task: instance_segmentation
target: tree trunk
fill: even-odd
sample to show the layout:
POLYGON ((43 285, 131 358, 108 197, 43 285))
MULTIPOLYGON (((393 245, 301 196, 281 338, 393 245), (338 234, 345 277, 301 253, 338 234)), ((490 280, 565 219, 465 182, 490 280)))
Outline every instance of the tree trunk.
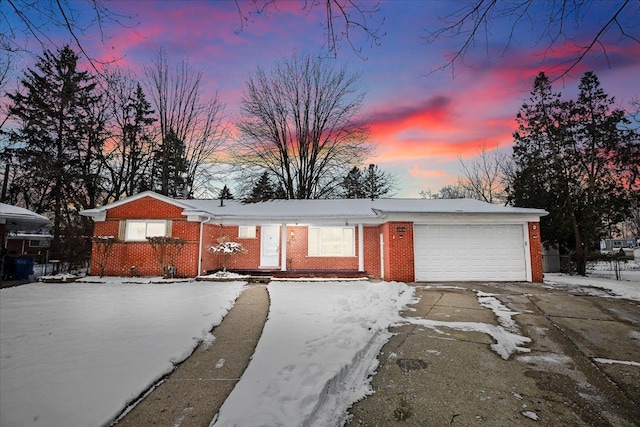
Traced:
POLYGON ((572 210, 571 217, 575 237, 576 255, 576 269, 578 274, 582 276, 586 276, 586 262, 587 248, 582 238, 575 213, 572 210))

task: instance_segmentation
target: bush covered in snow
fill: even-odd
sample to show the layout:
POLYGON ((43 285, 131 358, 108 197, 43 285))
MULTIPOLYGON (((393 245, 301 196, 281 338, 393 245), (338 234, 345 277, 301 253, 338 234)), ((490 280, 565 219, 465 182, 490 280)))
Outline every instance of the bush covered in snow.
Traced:
POLYGON ((246 249, 238 242, 231 241, 229 237, 223 236, 217 239, 218 244, 209 246, 209 250, 220 255, 222 260, 223 272, 227 272, 227 267, 228 261, 231 256, 235 254, 242 254, 246 253, 246 249))

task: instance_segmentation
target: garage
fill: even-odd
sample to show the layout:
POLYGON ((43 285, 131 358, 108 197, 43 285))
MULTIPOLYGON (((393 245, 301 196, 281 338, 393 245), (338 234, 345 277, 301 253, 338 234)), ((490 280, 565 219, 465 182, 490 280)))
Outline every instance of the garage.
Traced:
POLYGON ((414 225, 415 281, 523 281, 527 280, 526 250, 523 226, 519 224, 508 225, 414 225))

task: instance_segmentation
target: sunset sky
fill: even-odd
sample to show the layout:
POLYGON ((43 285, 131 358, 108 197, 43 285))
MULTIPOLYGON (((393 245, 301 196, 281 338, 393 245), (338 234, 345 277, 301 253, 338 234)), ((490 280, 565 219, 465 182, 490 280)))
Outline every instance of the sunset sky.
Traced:
MULTIPOLYGON (((443 71, 429 72, 443 65, 462 39, 444 39, 428 44, 425 36, 443 26, 441 18, 460 6, 452 2, 387 0, 380 2, 378 14, 369 18, 372 27, 380 27, 381 44, 372 46, 360 31, 354 30, 354 45, 363 49, 358 56, 345 41, 340 44, 335 66, 346 65, 351 72, 361 72, 361 88, 367 93, 360 117, 370 125, 372 142, 377 145, 376 157, 369 160, 398 176, 400 187, 396 197, 418 197, 421 190, 438 191, 442 186, 455 182, 461 168, 458 158, 468 161, 476 155, 480 147, 510 149, 518 109, 529 94, 535 74, 547 70, 553 78, 557 73, 557 64, 575 57, 572 39, 559 40, 549 51, 542 16, 531 10, 536 22, 523 21, 515 30, 509 43, 511 23, 498 21, 491 27, 487 45, 483 35, 463 63, 443 71)), ((137 15, 132 29, 108 24, 103 32, 108 38, 102 42, 96 31, 87 32, 86 45, 91 56, 103 59, 118 58, 118 64, 131 67, 142 75, 141 68, 150 64, 160 47, 164 48, 170 61, 188 60, 193 68, 204 72, 207 92, 218 94, 226 106, 226 114, 231 121, 238 116, 240 99, 248 75, 258 64, 267 69, 276 61, 295 52, 327 56, 323 6, 310 11, 300 10, 302 1, 279 0, 269 13, 252 16, 242 27, 235 1, 130 1, 118 0, 107 3, 113 12, 137 15)), ((567 96, 576 94, 579 77, 586 71, 595 71, 606 91, 623 107, 640 94, 640 44, 629 39, 619 40, 619 32, 612 31, 606 35, 606 57, 599 46, 567 76, 554 84, 567 96)), ((579 43, 583 43, 601 27, 602 12, 621 2, 605 1, 596 3, 576 34, 573 20, 565 23, 568 33, 575 34, 579 43)), ((640 39, 640 2, 632 0, 620 20, 634 23, 630 32, 640 39)), ((251 11, 251 2, 239 0, 245 12, 251 11)), ((72 7, 84 8, 87 4, 70 0, 72 7)), ((550 2, 534 2, 535 8, 550 2)))

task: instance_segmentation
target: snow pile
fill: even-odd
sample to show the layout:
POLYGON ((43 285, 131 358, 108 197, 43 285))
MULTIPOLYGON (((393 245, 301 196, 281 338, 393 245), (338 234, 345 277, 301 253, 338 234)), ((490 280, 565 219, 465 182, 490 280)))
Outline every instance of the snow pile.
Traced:
POLYGON ((244 275, 227 271, 218 271, 208 275, 202 275, 197 278, 201 280, 213 279, 238 280, 247 279, 251 276, 247 275, 244 275))
POLYGON ((408 322, 430 328, 441 334, 447 334, 440 329, 447 328, 468 332, 478 332, 488 334, 494 339, 495 343, 491 344, 489 347, 506 361, 514 352, 530 352, 531 350, 522 346, 532 341, 529 337, 523 336, 516 333, 510 332, 502 326, 477 322, 449 322, 418 318, 407 318, 408 322))
POLYGON ((217 253, 223 253, 227 254, 238 253, 243 253, 245 250, 243 246, 240 243, 231 241, 221 241, 219 244, 208 247, 212 252, 217 253))
POLYGON ((402 283, 376 283, 364 282, 330 283, 279 282, 268 285, 271 302, 270 313, 252 361, 231 394, 222 407, 214 425, 219 426, 262 426, 341 425, 347 416, 346 410, 354 402, 370 393, 368 378, 377 367, 376 355, 391 335, 386 328, 402 320, 398 312, 413 300, 413 289, 402 283))
POLYGON ((505 306, 496 298, 494 294, 482 292, 483 291, 475 291, 479 302, 483 307, 491 309, 496 316, 500 325, 510 332, 519 332, 519 329, 512 317, 520 313, 512 311, 505 306))
POLYGON ((520 313, 510 310, 505 306, 492 294, 480 291, 476 291, 478 300, 483 307, 491 309, 494 313, 498 320, 499 325, 488 324, 476 322, 450 322, 418 318, 409 318, 405 319, 408 323, 416 324, 430 328, 441 334, 446 334, 440 328, 449 328, 469 332, 478 332, 487 334, 491 336, 495 342, 490 346, 492 350, 506 360, 515 352, 530 352, 531 350, 522 346, 532 341, 529 337, 523 336, 519 334, 519 329, 512 316, 520 313))
MULTIPOLYGON (((639 280, 629 281, 619 281, 610 279, 594 277, 587 277, 563 274, 561 273, 544 273, 544 283, 556 287, 559 285, 570 287, 580 287, 584 289, 593 288, 606 291, 611 296, 640 301, 640 277, 638 277, 639 280)), ((601 293, 594 292, 595 296, 600 296, 601 293)))
POLYGON ((201 340, 212 341, 208 331, 221 321, 241 291, 243 282, 229 282, 222 284, 190 283, 125 285, 112 278, 101 284, 45 284, 35 283, 0 291, 0 425, 69 426, 90 426, 103 425, 111 420, 130 402, 190 354, 201 340))
POLYGON ((587 262, 587 269, 597 271, 613 271, 616 267, 623 271, 635 271, 640 270, 640 263, 636 260, 623 259, 619 260, 603 261, 603 260, 592 262, 587 262))
POLYGON ((600 363, 607 364, 620 364, 629 366, 633 366, 640 367, 640 363, 639 362, 620 360, 615 360, 603 358, 594 358, 593 360, 600 363))

